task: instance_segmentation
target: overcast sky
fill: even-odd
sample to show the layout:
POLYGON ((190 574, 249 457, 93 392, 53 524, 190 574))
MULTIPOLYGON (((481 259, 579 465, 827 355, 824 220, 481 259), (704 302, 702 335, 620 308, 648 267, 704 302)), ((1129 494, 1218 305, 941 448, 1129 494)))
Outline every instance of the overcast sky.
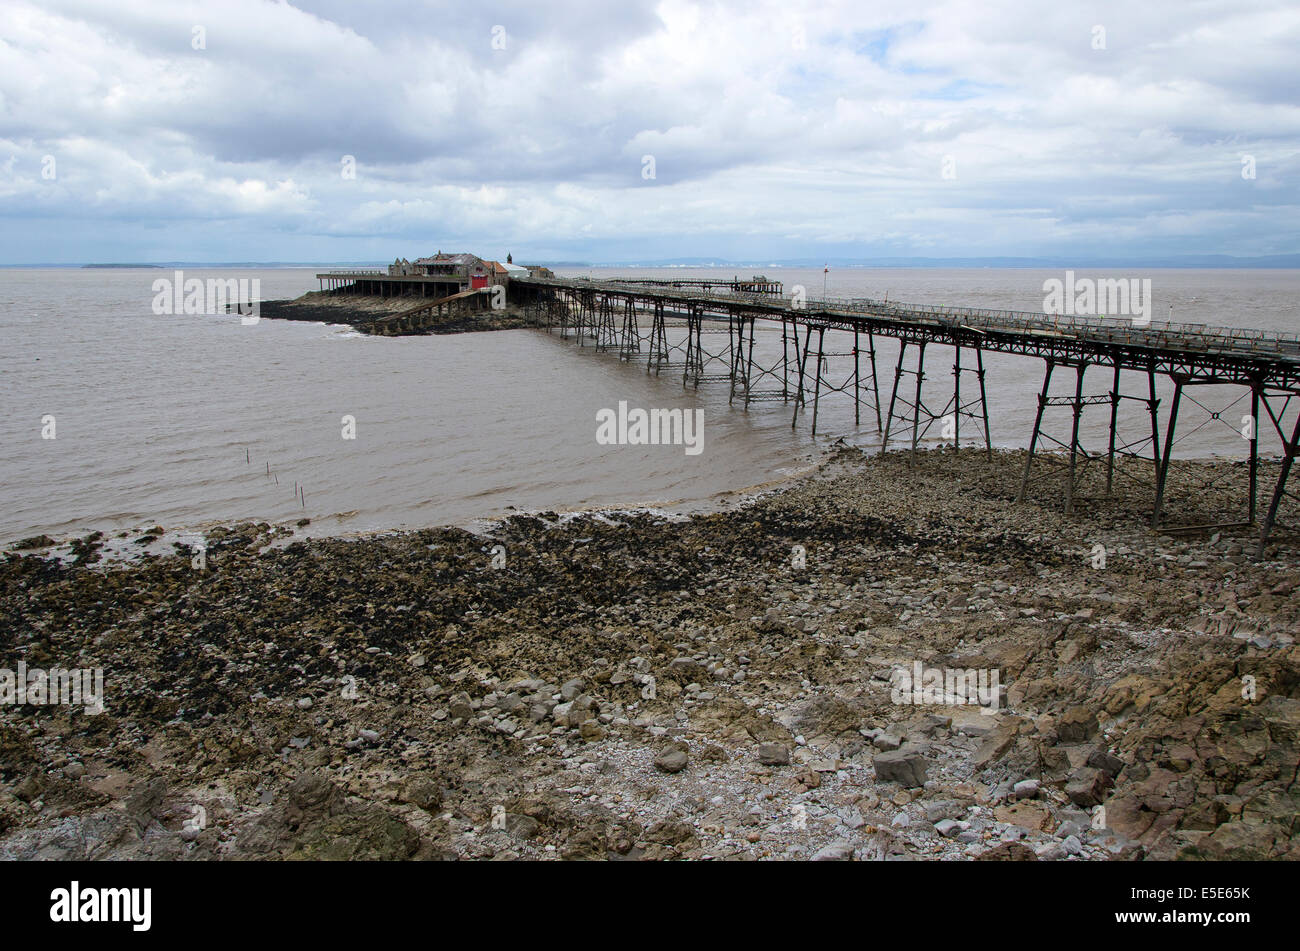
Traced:
POLYGON ((442 3, 86 0, 3 0, 0 20, 0 263, 112 261, 357 261, 466 249, 491 257, 627 262, 693 255, 752 260, 890 256, 1267 254, 1300 252, 1300 4, 1280 0, 1065 2, 659 2, 442 3))

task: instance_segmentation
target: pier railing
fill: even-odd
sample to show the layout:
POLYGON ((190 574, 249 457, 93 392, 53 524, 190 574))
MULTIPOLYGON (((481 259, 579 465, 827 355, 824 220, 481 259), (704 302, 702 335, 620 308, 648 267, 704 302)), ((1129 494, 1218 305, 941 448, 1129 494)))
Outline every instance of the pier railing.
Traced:
MULTIPOLYGON (((808 297, 797 305, 792 298, 776 298, 771 295, 737 292, 710 294, 657 286, 651 292, 656 296, 696 302, 715 302, 721 305, 742 301, 755 306, 802 313, 813 319, 819 314, 856 314, 929 326, 1034 335, 1053 334, 1091 341, 1203 352, 1274 354, 1284 359, 1300 358, 1300 335, 1246 328, 1153 320, 1144 324, 1134 324, 1129 317, 1058 315, 1011 310, 916 304, 862 298, 832 297, 808 297)), ((648 292, 647 285, 608 281, 529 278, 528 282, 566 287, 589 286, 592 290, 623 291, 644 295, 648 292)))

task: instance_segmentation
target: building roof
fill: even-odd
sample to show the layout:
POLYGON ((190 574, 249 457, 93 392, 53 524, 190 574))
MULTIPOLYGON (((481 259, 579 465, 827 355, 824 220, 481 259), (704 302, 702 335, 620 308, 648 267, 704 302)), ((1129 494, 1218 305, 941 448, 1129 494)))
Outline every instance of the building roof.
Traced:
POLYGON ((475 255, 468 253, 444 254, 440 252, 436 255, 431 257, 423 257, 413 262, 417 265, 442 265, 471 266, 482 260, 475 255))

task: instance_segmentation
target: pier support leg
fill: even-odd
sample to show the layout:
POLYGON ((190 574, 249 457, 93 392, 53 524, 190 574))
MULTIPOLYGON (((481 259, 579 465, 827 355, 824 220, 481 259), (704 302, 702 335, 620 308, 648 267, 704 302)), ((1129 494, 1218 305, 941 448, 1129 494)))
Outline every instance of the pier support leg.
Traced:
POLYGON ((1018 503, 1023 501, 1026 495, 1028 482, 1038 438, 1041 431, 1042 418, 1047 405, 1051 378, 1055 363, 1049 358, 1046 363, 1044 380, 1042 390, 1038 398, 1038 405, 1021 484, 1015 500, 1018 503))
POLYGON ((798 350, 797 325, 795 329, 795 338, 797 370, 797 391, 794 409, 792 415, 792 429, 794 429, 797 422, 799 407, 803 401, 804 383, 807 355, 809 350, 812 327, 810 323, 805 329, 805 336, 802 354, 798 350))
POLYGON ((1152 432, 1152 453, 1154 469, 1154 476, 1158 481, 1161 464, 1161 455, 1158 412, 1159 402, 1156 391, 1156 383, 1154 366, 1148 367, 1149 395, 1147 400, 1152 432))
POLYGON ((916 375, 915 400, 913 404, 913 428, 911 450, 909 461, 909 467, 915 464, 920 431, 919 424, 921 410, 922 388, 924 377, 924 356, 926 344, 926 340, 921 340, 918 344, 918 364, 916 375))
POLYGON ((1113 483, 1114 463, 1117 434, 1118 409, 1120 401, 1121 366, 1117 360, 1115 368, 1114 381, 1111 393, 1111 406, 1105 495, 1107 499, 1111 498, 1113 483))
POLYGON ((622 334, 620 345, 620 360, 630 361, 635 353, 639 353, 640 347, 640 336, 634 300, 630 295, 625 301, 622 334))
MULTIPOLYGON (((782 344, 783 348, 782 363, 782 393, 783 401, 788 401, 789 398, 788 387, 789 372, 788 367, 789 360, 788 355, 790 323, 783 316, 782 321, 782 344)), ((797 326, 794 331, 797 335, 797 326)))
POLYGON ((982 348, 976 346, 977 368, 977 375, 979 387, 986 447, 986 460, 992 462, 991 437, 988 408, 986 396, 985 371, 982 359, 982 348))
POLYGON ((585 346, 585 341, 588 336, 595 337, 596 320, 594 292, 583 290, 579 296, 577 327, 577 335, 580 346, 585 346))
POLYGON ((748 410, 751 396, 753 373, 753 352, 755 333, 755 320, 751 317, 749 321, 749 332, 746 361, 745 380, 745 400, 744 409, 748 410))
POLYGON ((954 413, 954 450, 958 450, 960 446, 960 421, 962 414, 962 408, 960 392, 961 368, 961 347, 959 343, 954 350, 954 364, 953 368, 954 380, 954 395, 953 399, 954 413))
POLYGON ((860 406, 861 398, 860 387, 859 330, 855 327, 853 332, 854 390, 855 426, 860 425, 860 406))
POLYGON ((1278 479, 1271 501, 1262 524, 1258 552, 1258 557, 1263 558, 1269 536, 1273 528, 1281 501, 1286 492, 1287 481, 1296 456, 1300 449, 1300 417, 1298 417, 1290 439, 1284 446, 1284 454, 1278 479))
POLYGON ((702 342, 702 316, 699 306, 692 304, 688 316, 686 359, 683 377, 683 386, 689 385, 693 371, 694 375, 693 384, 698 389, 703 369, 704 360, 702 342))
POLYGON ((747 380, 745 380, 747 365, 744 358, 745 352, 744 348, 746 319, 743 315, 729 314, 728 321, 730 358, 729 363, 729 405, 733 403, 738 385, 745 385, 748 392, 747 380))
POLYGON ((876 351, 874 345, 874 334, 868 330, 868 337, 869 357, 871 369, 871 377, 873 392, 873 403, 877 420, 877 433, 882 431, 881 409, 878 384, 877 371, 876 351))
POLYGON ((608 351, 618 344, 618 332, 616 328, 614 313, 615 307, 615 300, 608 294, 602 294, 598 310, 598 321, 596 329, 596 351, 608 351))
POLYGON ((816 375, 814 391, 814 405, 812 423, 812 435, 816 436, 820 392, 822 376, 825 327, 818 327, 819 341, 816 368, 816 375))
POLYGON ((666 334, 664 308, 661 301, 655 301, 646 369, 647 374, 651 373, 652 366, 656 376, 659 375, 663 362, 667 359, 668 351, 666 334))
POLYGON ((926 432, 933 421, 942 420, 942 439, 951 438, 953 450, 959 450, 961 443, 961 418, 969 418, 974 426, 982 426, 987 460, 991 460, 991 436, 989 432, 985 377, 981 347, 977 342, 973 345, 954 342, 954 360, 952 365, 953 385, 953 395, 938 415, 924 406, 918 406, 918 413, 923 412, 927 418, 926 432), (962 379, 964 374, 974 374, 978 388, 978 397, 968 399, 963 397, 962 379), (975 366, 963 365, 962 351, 965 346, 975 353, 975 366), (947 431, 951 415, 951 434, 947 431), (979 405, 978 411, 974 408, 977 401, 979 405))
POLYGON ((1261 387, 1259 379, 1254 379, 1251 385, 1251 431, 1248 488, 1248 523, 1252 525, 1256 524, 1258 469, 1259 407, 1261 387))
POLYGON ((908 341, 900 341, 900 348, 891 394, 891 399, 885 420, 882 438, 881 452, 882 456, 887 451, 887 445, 891 429, 900 381, 903 374, 903 364, 908 341))
POLYGON ((1080 448, 1079 439, 1079 431, 1083 407, 1083 401, 1082 390, 1084 377, 1088 363, 1079 363, 1077 370, 1076 395, 1073 405, 1073 418, 1068 477, 1065 502, 1065 514, 1070 515, 1073 511, 1074 496, 1076 479, 1077 457, 1080 448))
POLYGON ((1158 527, 1161 518, 1168 471, 1170 465, 1177 418, 1184 382, 1182 376, 1174 377, 1175 388, 1165 440, 1157 479, 1156 492, 1151 523, 1152 527, 1158 527))

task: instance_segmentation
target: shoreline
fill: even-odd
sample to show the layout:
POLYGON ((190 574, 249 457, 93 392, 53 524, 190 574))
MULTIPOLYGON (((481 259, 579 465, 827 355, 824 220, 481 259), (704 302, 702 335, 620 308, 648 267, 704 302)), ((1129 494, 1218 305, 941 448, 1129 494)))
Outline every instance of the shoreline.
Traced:
POLYGON ((833 458, 835 447, 822 448, 816 460, 794 468, 788 475, 743 487, 723 490, 707 497, 651 500, 572 507, 556 507, 509 511, 467 517, 460 521, 411 526, 391 526, 313 534, 303 530, 314 524, 337 519, 338 514, 273 521, 256 517, 208 520, 165 529, 153 519, 128 527, 95 528, 90 526, 53 535, 43 532, 0 543, 0 559, 7 555, 38 555, 62 562, 80 558, 77 564, 108 566, 131 564, 144 558, 174 554, 176 543, 203 537, 212 532, 227 533, 252 526, 275 537, 275 546, 296 542, 344 540, 364 541, 416 532, 456 529, 486 536, 512 517, 548 517, 565 519, 611 515, 651 515, 685 519, 734 507, 783 489, 815 474, 833 458), (80 555, 89 551, 106 557, 89 562, 80 555))
MULTIPOLYGON (((341 513, 305 517, 307 524, 299 525, 300 519, 272 519, 256 516, 204 520, 164 529, 155 518, 125 527, 88 525, 54 534, 42 530, 30 535, 15 531, 9 541, 0 542, 0 555, 44 553, 61 561, 92 544, 111 542, 109 564, 131 563, 146 555, 172 554, 155 545, 159 542, 173 542, 217 530, 226 532, 252 525, 275 529, 275 534, 291 536, 280 541, 364 540, 408 533, 453 528, 485 535, 510 518, 522 516, 562 516, 566 518, 605 514, 647 514, 689 518, 747 504, 771 493, 780 492, 818 473, 841 452, 869 452, 840 438, 829 444, 813 444, 816 459, 793 468, 789 475, 746 486, 722 490, 704 498, 661 499, 571 507, 549 507, 470 516, 458 521, 413 525, 383 526, 352 531, 336 530, 324 534, 298 533, 295 529, 338 518, 341 513), (136 550, 129 550, 136 540, 154 534, 154 541, 136 550)), ((1245 461, 1245 457, 1217 455, 1176 458, 1178 464, 1201 466, 1233 466, 1245 461)), ((994 446, 994 454, 1023 453, 1023 448, 994 446)), ((952 452, 948 447, 921 447, 921 454, 952 452)), ((1277 463, 1279 457, 1261 456, 1261 465, 1277 463)), ((1038 457, 1059 455, 1059 451, 1038 452, 1038 457)), ((906 455, 907 449, 893 449, 889 455, 906 455)), ((967 446, 962 453, 980 451, 967 446)))
MULTIPOLYGON (((311 539, 264 551, 255 526, 213 534, 202 571, 183 553, 98 571, 7 554, 0 563, 5 665, 103 667, 105 712, 95 717, 65 707, 0 705, 0 858, 19 858, 972 859, 1297 858, 1293 778, 1300 724, 1296 535, 1280 532, 1265 562, 1250 559, 1251 530, 1227 529, 1178 539, 1146 528, 1140 492, 1065 519, 1046 481, 1020 506, 1008 504, 1023 453, 942 452, 874 457, 843 449, 807 478, 723 510, 676 519, 639 512, 556 520, 514 514, 486 537, 448 526, 362 539, 311 539), (982 705, 894 692, 889 678, 915 666, 998 673, 998 688, 982 705)), ((1196 487, 1224 465, 1175 463, 1169 488, 1198 517, 1233 496, 1196 487)))

